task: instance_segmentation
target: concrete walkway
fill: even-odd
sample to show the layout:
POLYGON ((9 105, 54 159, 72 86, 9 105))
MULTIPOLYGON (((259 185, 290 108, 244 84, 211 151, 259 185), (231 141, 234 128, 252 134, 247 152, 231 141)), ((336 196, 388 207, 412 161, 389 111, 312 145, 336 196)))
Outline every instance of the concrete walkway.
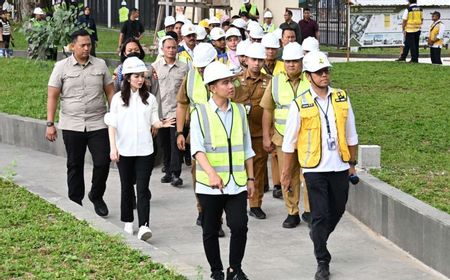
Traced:
MULTIPOLYGON (((159 183, 162 175, 159 166, 154 171, 151 180, 152 199, 151 204, 151 227, 153 236, 148 243, 137 241, 136 237, 125 236, 125 241, 149 255, 156 261, 161 262, 192 279, 209 279, 209 267, 203 252, 201 236, 201 228, 194 224, 197 216, 189 169, 185 168, 182 175, 185 183, 181 189, 159 183)), ((308 227, 303 223, 295 229, 284 229, 280 226, 286 215, 283 201, 271 197, 271 193, 267 193, 263 203, 263 208, 269 217, 262 221, 249 217, 249 230, 247 248, 243 266, 250 279, 267 280, 313 279, 316 267, 311 240, 308 235, 308 227)), ((329 242, 329 248, 333 256, 331 267, 332 279, 398 280, 423 279, 448 279, 416 260, 387 240, 376 235, 350 215, 346 213, 329 242)), ((119 175, 116 169, 111 169, 105 198, 110 210, 109 216, 104 220, 96 216, 88 199, 84 199, 84 207, 80 207, 66 199, 67 194, 65 158, 55 156, 24 148, 0 144, 0 174, 15 160, 16 166, 12 168, 17 172, 16 182, 27 186, 64 209, 70 211, 79 218, 84 218, 99 229, 112 233, 122 234, 122 224, 119 219, 120 213, 119 203, 120 199, 119 175)), ((222 259, 224 266, 228 265, 227 258, 230 232, 226 229, 226 238, 221 239, 222 259)), ((85 174, 86 182, 90 182, 91 166, 87 165, 85 174)))

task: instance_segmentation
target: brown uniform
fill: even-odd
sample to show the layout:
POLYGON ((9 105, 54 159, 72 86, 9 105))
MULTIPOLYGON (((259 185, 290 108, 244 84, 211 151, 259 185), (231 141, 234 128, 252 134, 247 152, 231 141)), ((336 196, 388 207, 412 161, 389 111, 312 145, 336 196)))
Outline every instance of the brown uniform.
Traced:
MULTIPOLYGON (((287 210, 289 215, 299 215, 300 182, 301 177, 300 166, 298 161, 293 161, 291 186, 291 192, 285 192, 283 189, 283 196, 287 210)), ((273 136, 271 140, 275 144, 278 160, 279 174, 281 174, 283 168, 284 160, 284 154, 281 148, 283 141, 283 136, 278 133, 275 129, 273 136)), ((273 99, 271 81, 269 83, 260 104, 261 107, 265 109, 273 112, 275 109, 275 103, 273 99)), ((307 192, 307 188, 303 187, 304 195, 303 194, 305 212, 310 212, 309 202, 307 192)), ((299 78, 293 80, 289 80, 290 84, 291 84, 293 89, 296 91, 301 81, 301 77, 297 77, 299 78)), ((297 158, 297 152, 294 153, 294 158, 297 158)))
POLYGON ((253 159, 255 182, 255 192, 253 196, 249 201, 250 207, 261 207, 264 191, 265 179, 267 172, 267 164, 268 154, 263 148, 263 142, 262 121, 263 109, 260 105, 261 100, 271 78, 267 75, 262 73, 256 78, 252 78, 248 70, 246 70, 238 75, 234 81, 235 87, 235 96, 233 99, 234 102, 243 104, 246 108, 252 143, 252 148, 256 154, 253 159))

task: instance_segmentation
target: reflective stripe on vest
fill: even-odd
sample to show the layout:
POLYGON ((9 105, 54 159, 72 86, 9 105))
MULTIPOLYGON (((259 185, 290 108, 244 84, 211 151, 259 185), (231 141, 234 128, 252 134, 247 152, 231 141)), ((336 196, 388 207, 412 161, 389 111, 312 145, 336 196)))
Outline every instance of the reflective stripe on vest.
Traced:
POLYGON ((272 78, 272 97, 274 101, 275 105, 274 116, 274 126, 277 131, 280 135, 284 136, 286 120, 289 112, 289 108, 292 101, 298 96, 302 93, 309 89, 310 85, 309 80, 302 78, 295 93, 293 89, 290 83, 289 83, 287 75, 283 72, 280 72, 278 75, 272 78))
POLYGON ((188 72, 187 76, 186 85, 186 89, 187 95, 189 99, 191 108, 191 113, 195 106, 195 105, 200 104, 206 104, 209 98, 209 93, 206 87, 203 82, 203 80, 200 74, 196 68, 194 68, 188 72))
POLYGON ((124 7, 123 7, 119 9, 119 22, 122 23, 128 20, 128 16, 129 12, 128 8, 124 7))
MULTIPOLYGON (((442 23, 440 20, 434 23, 433 24, 430 29, 430 33, 429 36, 432 41, 436 40, 439 33, 440 29, 442 25, 442 23)), ((433 46, 443 46, 443 40, 442 38, 433 43, 433 46)))
POLYGON ((423 15, 422 8, 421 8, 417 6, 408 7, 408 15, 406 24, 405 29, 406 32, 416 32, 420 30, 421 28, 423 15))
MULTIPOLYGON (((204 141, 205 153, 209 163, 221 178, 225 186, 229 183, 231 176, 233 176, 234 180, 238 186, 245 187, 247 182, 247 175, 245 167, 244 139, 243 126, 246 116, 243 106, 231 102, 232 117, 233 121, 231 129, 230 136, 228 136, 226 129, 217 113, 216 114, 208 103, 196 105, 196 111, 198 115, 201 129, 204 136, 204 141)), ((204 185, 209 186, 209 178, 207 174, 199 164, 196 164, 196 181, 204 185)))
MULTIPOLYGON (((309 90, 308 90, 295 99, 296 105, 300 113, 301 125, 299 132, 297 144, 298 158, 301 167, 306 168, 312 168, 317 167, 320 163, 322 155, 322 136, 320 112, 309 90)), ((348 103, 347 95, 344 91, 337 89, 333 89, 330 98, 334 110, 336 123, 337 133, 338 151, 343 161, 347 163, 350 159, 350 154, 346 139, 346 124, 349 106, 348 103)))

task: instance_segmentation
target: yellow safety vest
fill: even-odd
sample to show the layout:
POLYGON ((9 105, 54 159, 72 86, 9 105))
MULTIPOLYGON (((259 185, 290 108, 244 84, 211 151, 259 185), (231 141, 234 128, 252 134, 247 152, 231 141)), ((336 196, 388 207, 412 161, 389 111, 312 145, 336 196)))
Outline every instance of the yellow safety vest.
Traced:
MULTIPOLYGON (((439 19, 437 22, 433 23, 430 29, 430 33, 429 36, 432 41, 436 40, 440 30, 442 23, 439 19)), ((442 38, 440 39, 434 43, 432 44, 434 45, 443 46, 443 40, 442 38)))
POLYGON ((274 116, 274 126, 277 131, 280 135, 284 136, 286 122, 288 115, 291 102, 298 96, 304 92, 309 89, 310 85, 309 80, 302 78, 297 88, 297 91, 295 92, 288 80, 288 75, 281 71, 278 75, 272 78, 272 97, 274 101, 275 105, 274 116))
POLYGON ((273 22, 271 25, 267 25, 265 22, 262 27, 263 27, 264 34, 265 33, 270 33, 275 31, 276 30, 276 26, 273 22))
MULTIPOLYGON (((247 175, 245 167, 244 138, 244 132, 245 110, 242 105, 229 101, 231 105, 233 117, 233 121, 230 136, 228 136, 226 129, 217 113, 213 111, 211 107, 208 103, 204 104, 197 104, 195 110, 198 114, 200 125, 204 138, 205 153, 209 163, 214 169, 222 180, 225 186, 229 183, 231 175, 238 186, 245 187, 247 182, 247 175)), ((208 175, 202 168, 200 164, 196 164, 196 181, 204 185, 209 186, 209 179, 208 175)))
POLYGON ((406 32, 410 33, 420 31, 422 23, 423 15, 422 8, 421 8, 417 6, 411 6, 409 7, 408 8, 408 15, 406 24, 405 29, 406 32))
MULTIPOLYGON (((251 4, 251 7, 249 12, 248 12, 250 16, 254 16, 254 17, 256 16, 257 6, 253 4, 251 4)), ((240 10, 242 12, 247 12, 247 10, 245 4, 242 4, 240 10)))
POLYGON ((187 64, 190 69, 192 69, 192 58, 189 53, 185 50, 184 50, 178 53, 178 60, 187 64))
POLYGON ((186 89, 187 95, 189 99, 191 108, 191 113, 197 104, 203 104, 207 103, 210 96, 209 92, 203 82, 203 80, 199 72, 195 67, 188 72, 186 82, 186 89))
MULTIPOLYGON (((298 159, 301 167, 306 168, 312 168, 317 167, 320 163, 322 155, 322 143, 321 122, 319 109, 312 96, 310 91, 308 90, 296 98, 295 101, 300 114, 301 122, 297 143, 298 159)), ((346 139, 346 122, 348 114, 349 105, 346 92, 339 89, 332 89, 331 97, 331 103, 333 107, 335 115, 337 131, 337 138, 340 156, 344 162, 348 162, 350 159, 350 154, 346 139)))
POLYGON ((269 75, 275 76, 282 72, 285 72, 284 62, 279 60, 277 60, 273 71, 272 74, 268 73, 267 72, 264 66, 261 70, 262 73, 269 75))
POLYGON ((128 16, 129 12, 128 8, 124 7, 121 7, 119 10, 119 22, 122 23, 127 21, 128 20, 128 16))
POLYGON ((161 30, 157 32, 157 37, 160 39, 165 36, 166 36, 166 31, 165 30, 161 30))

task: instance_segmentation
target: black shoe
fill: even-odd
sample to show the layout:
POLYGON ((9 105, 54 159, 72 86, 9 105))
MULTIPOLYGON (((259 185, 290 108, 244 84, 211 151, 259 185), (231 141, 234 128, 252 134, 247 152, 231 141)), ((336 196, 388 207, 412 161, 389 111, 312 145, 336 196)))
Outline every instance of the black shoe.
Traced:
POLYGON ((192 164, 192 160, 190 156, 186 156, 184 161, 186 166, 191 166, 192 164))
POLYGON ((394 61, 400 62, 403 62, 407 60, 403 58, 399 58, 394 61))
POLYGON ((270 190, 270 186, 268 184, 264 186, 264 193, 268 192, 270 190))
POLYGON ((317 272, 315 274, 315 280, 329 280, 330 273, 329 270, 329 265, 326 263, 319 263, 317 268, 317 272))
POLYGON ((183 180, 181 178, 174 176, 172 178, 171 185, 177 187, 183 185, 183 180))
POLYGON ((218 233, 219 238, 225 237, 225 233, 223 229, 222 225, 221 225, 219 230, 218 233))
POLYGON ((98 198, 100 199, 93 200, 91 196, 91 192, 89 192, 88 195, 89 200, 94 204, 94 207, 96 214, 103 217, 108 215, 109 211, 107 206, 103 199, 104 198, 98 198))
POLYGON ((249 279, 244 272, 240 269, 235 271, 231 271, 231 268, 228 268, 227 271, 227 275, 226 279, 229 280, 249 280, 249 279))
POLYGON ((202 226, 202 220, 203 214, 200 212, 198 215, 196 222, 196 225, 201 226, 202 226))
POLYGON ((166 168, 164 167, 162 167, 161 171, 162 173, 166 173, 166 168))
POLYGON ((413 60, 411 60, 407 63, 418 63, 420 62, 413 60))
POLYGON ((294 228, 300 224, 300 218, 298 214, 296 215, 288 215, 288 216, 285 220, 282 225, 283 228, 294 228))
POLYGON ((161 179, 161 183, 171 183, 173 178, 172 177, 170 174, 166 173, 161 179))
POLYGON ((221 271, 214 271, 216 272, 212 272, 210 276, 212 278, 210 279, 219 280, 224 280, 225 278, 225 276, 223 272, 221 271))
POLYGON ((282 192, 281 187, 280 185, 274 185, 273 192, 273 197, 276 198, 282 198, 283 196, 282 192))
POLYGON ((260 207, 251 207, 249 213, 249 215, 254 217, 258 219, 266 219, 266 215, 260 207))
POLYGON ((309 212, 304 212, 301 217, 303 221, 307 223, 309 228, 311 225, 311 213, 309 212))

